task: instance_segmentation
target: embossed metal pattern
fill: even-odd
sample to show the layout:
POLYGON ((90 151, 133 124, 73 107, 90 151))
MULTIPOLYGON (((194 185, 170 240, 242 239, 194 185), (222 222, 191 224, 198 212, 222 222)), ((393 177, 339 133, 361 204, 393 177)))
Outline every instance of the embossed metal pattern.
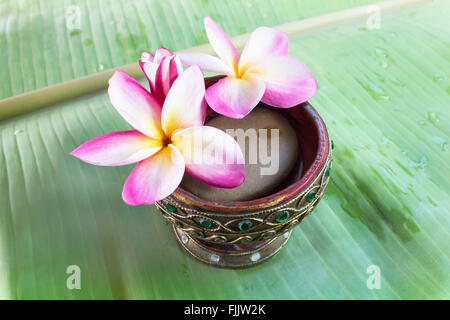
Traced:
POLYGON ((323 195, 329 180, 328 170, 332 164, 331 143, 326 161, 315 178, 308 186, 295 196, 287 201, 271 207, 266 207, 262 205, 260 209, 245 213, 235 214, 212 212, 205 212, 194 206, 187 206, 172 195, 156 203, 163 216, 171 222, 176 228, 180 229, 192 238, 207 241, 224 244, 245 244, 273 238, 281 235, 290 230, 298 224, 310 213, 320 200, 323 195), (251 227, 247 230, 241 230, 239 224, 243 221, 250 221, 251 227), (281 214, 282 218, 288 216, 285 220, 276 217, 281 214))
POLYGON ((204 263, 217 267, 234 269, 251 267, 266 261, 278 253, 288 241, 291 234, 291 232, 287 232, 281 236, 274 238, 259 244, 253 249, 244 249, 225 252, 218 251, 214 248, 208 247, 196 240, 184 234, 182 230, 173 227, 174 232, 179 243, 192 257, 204 263))

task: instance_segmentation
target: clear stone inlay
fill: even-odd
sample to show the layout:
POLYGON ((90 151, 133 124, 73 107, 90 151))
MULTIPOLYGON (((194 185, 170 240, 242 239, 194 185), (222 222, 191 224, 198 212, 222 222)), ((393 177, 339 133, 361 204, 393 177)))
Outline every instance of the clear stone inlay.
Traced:
POLYGON ((186 234, 184 232, 181 237, 181 240, 183 244, 186 244, 188 242, 188 238, 186 234))
POLYGON ((219 262, 220 258, 221 257, 216 254, 212 254, 210 257, 210 259, 211 261, 216 263, 219 262))
POLYGON ((259 260, 261 256, 259 252, 255 252, 257 253, 252 254, 250 258, 251 261, 254 262, 258 261, 259 260))
POLYGON ((285 239, 286 237, 286 240, 289 236, 290 235, 290 231, 285 232, 283 235, 285 239))

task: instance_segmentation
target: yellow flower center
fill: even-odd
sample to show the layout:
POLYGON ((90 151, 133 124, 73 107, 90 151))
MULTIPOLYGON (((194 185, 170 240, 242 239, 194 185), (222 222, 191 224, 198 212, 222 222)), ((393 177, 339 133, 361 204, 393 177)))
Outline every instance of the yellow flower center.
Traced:
POLYGON ((236 66, 235 70, 236 78, 240 79, 240 78, 244 77, 244 76, 248 70, 249 69, 249 65, 247 64, 245 65, 240 65, 236 66))
POLYGON ((172 142, 171 138, 165 135, 164 135, 161 140, 162 142, 162 144, 164 147, 167 146, 172 143, 172 142))

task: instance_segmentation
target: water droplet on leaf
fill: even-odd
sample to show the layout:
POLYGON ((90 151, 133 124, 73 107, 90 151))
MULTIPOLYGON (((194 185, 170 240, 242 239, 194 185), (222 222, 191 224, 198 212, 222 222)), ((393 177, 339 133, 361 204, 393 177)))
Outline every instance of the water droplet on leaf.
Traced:
POLYGON ((430 122, 434 124, 438 122, 439 122, 439 120, 435 113, 430 111, 427 114, 427 118, 430 122))
POLYGON ((375 48, 375 53, 376 57, 382 68, 386 69, 388 66, 387 59, 388 61, 388 53, 385 49, 379 48, 375 48))
POLYGON ((433 136, 432 139, 432 141, 440 146, 442 151, 445 151, 448 144, 448 141, 438 136, 433 136))

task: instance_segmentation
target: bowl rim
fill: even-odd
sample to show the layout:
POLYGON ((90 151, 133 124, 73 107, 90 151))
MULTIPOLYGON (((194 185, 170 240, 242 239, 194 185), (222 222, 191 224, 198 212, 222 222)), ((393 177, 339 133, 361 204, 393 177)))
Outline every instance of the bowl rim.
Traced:
POLYGON ((179 186, 171 196, 187 205, 195 206, 203 211, 216 212, 238 212, 259 210, 263 208, 269 208, 289 200, 308 187, 319 173, 326 163, 330 149, 330 142, 326 126, 319 114, 308 101, 292 108, 304 108, 311 116, 319 140, 316 155, 312 163, 300 179, 279 191, 263 197, 246 201, 216 201, 203 199, 180 187, 179 186))

